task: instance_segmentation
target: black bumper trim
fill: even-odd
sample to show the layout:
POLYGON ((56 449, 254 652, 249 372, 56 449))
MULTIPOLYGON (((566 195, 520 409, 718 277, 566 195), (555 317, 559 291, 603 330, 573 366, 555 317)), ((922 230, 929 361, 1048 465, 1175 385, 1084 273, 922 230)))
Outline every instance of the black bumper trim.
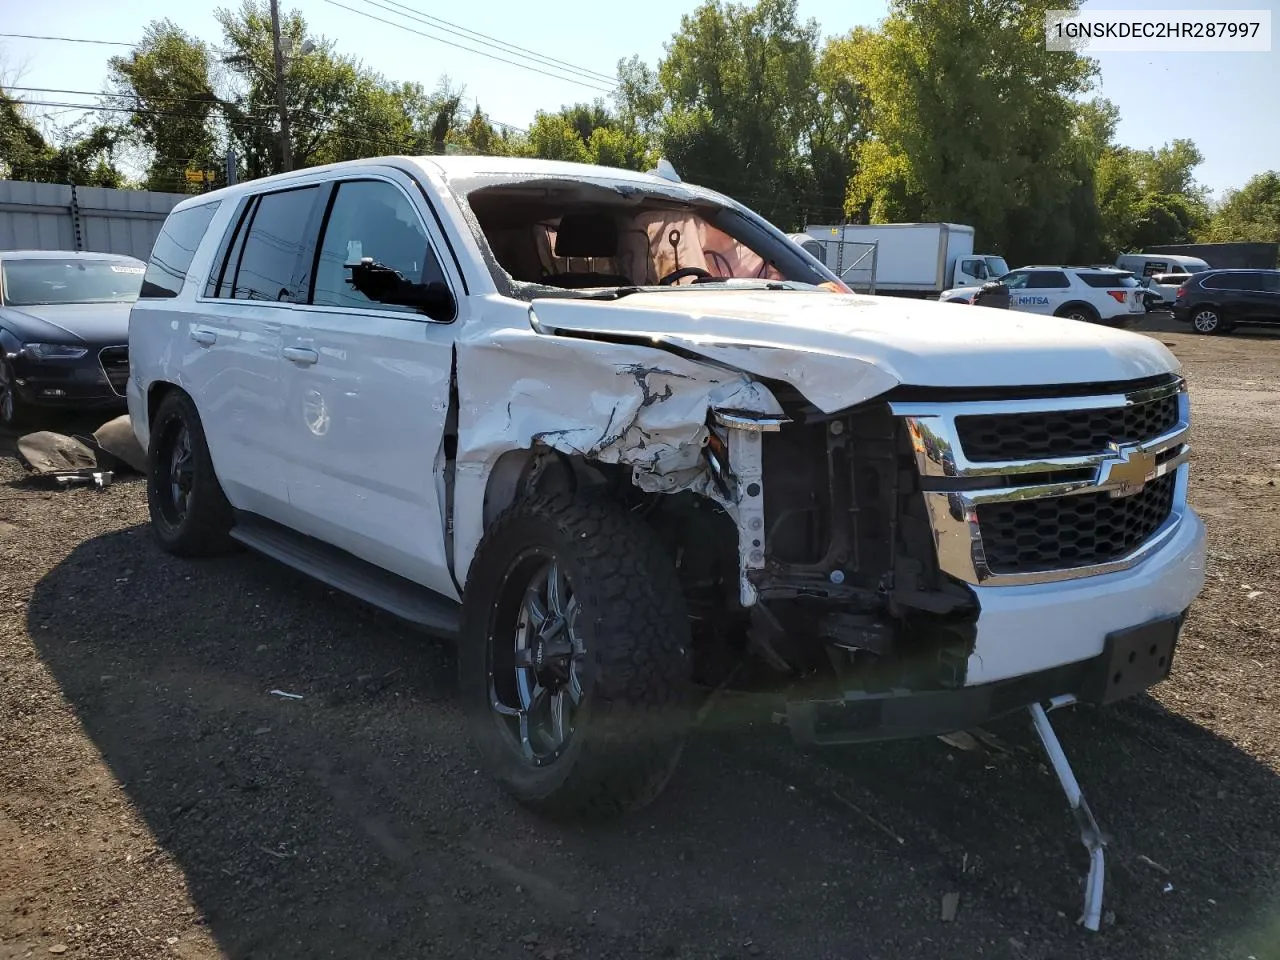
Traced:
POLYGON ((1169 675, 1179 633, 1187 612, 1109 634, 1102 654, 1091 659, 987 684, 950 690, 880 694, 852 693, 841 699, 787 702, 788 725, 797 744, 851 744, 944 734, 973 727, 1059 696, 1070 695, 1083 703, 1105 704, 1134 695, 1163 680, 1169 675))

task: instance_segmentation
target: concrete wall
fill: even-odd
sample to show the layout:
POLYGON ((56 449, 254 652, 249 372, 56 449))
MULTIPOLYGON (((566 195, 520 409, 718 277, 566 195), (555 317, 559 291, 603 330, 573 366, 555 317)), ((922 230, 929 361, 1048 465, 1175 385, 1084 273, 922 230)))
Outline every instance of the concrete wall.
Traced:
POLYGON ((179 202, 186 198, 186 194, 164 193, 0 180, 0 249, 78 250, 126 254, 145 261, 168 212, 179 202))

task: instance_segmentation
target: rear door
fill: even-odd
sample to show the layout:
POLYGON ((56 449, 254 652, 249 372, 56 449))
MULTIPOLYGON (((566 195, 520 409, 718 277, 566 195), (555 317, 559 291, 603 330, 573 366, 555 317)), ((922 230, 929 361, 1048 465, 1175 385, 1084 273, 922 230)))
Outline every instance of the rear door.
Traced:
POLYGON ((282 330, 299 294, 295 281, 306 238, 305 230, 321 190, 312 184, 251 196, 224 239, 189 334, 207 358, 212 375, 205 378, 196 399, 220 479, 231 501, 238 507, 284 522, 289 522, 288 492, 282 455, 284 433, 281 396, 282 330))
POLYGON ((461 315, 441 323, 412 308, 372 301, 350 286, 348 265, 366 257, 395 268, 407 279, 419 282, 440 281, 450 286, 462 310, 458 279, 444 272, 441 245, 428 224, 422 193, 406 175, 387 169, 333 182, 328 188, 323 211, 314 221, 314 251, 298 280, 308 303, 289 312, 283 332, 284 464, 298 529, 447 596, 457 597, 445 554, 443 482, 445 420, 449 409, 453 343, 461 315))
POLYGON ((1260 273, 1262 284, 1267 294, 1262 314, 1259 319, 1273 323, 1280 323, 1280 271, 1269 271, 1260 273))

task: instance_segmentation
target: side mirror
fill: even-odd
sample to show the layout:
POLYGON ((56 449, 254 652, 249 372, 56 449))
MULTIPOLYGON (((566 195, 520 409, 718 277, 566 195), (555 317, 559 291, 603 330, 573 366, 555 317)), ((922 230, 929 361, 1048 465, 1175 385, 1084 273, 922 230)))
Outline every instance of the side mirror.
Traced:
POLYGON ((436 320, 446 320, 451 318, 456 306, 453 296, 445 284, 438 282, 420 283, 408 280, 396 270, 369 257, 363 257, 358 263, 347 265, 352 274, 348 281, 354 289, 375 302, 412 307, 436 320))

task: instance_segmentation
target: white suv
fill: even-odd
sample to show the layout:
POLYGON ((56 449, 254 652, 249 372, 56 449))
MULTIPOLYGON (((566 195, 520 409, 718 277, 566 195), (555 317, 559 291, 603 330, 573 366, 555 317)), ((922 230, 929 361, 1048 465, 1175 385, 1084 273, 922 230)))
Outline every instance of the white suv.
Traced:
POLYGON ((1059 320, 846 293, 837 279, 769 223, 727 197, 662 175, 512 158, 395 158, 357 161, 259 180, 182 201, 161 229, 130 324, 129 416, 148 454, 151 525, 166 551, 196 556, 241 543, 459 642, 460 695, 485 766, 520 800, 545 811, 601 813, 648 802, 671 776, 691 721, 695 692, 736 686, 776 702, 801 742, 849 742, 960 730, 1010 710, 1031 709, 1043 738, 1053 736, 1040 704, 1105 703, 1144 690, 1167 675, 1185 612, 1203 584, 1204 527, 1187 504, 1189 403, 1176 358, 1156 339, 1059 320))
MULTIPOLYGON (((997 279, 1010 291, 1009 309, 1068 318, 1079 321, 1128 326, 1146 312, 1142 286, 1128 271, 1104 267, 1090 268, 1049 266, 1029 266, 1012 271, 997 279)), ((981 287, 955 287, 942 293, 938 299, 945 302, 971 302, 981 287)))

